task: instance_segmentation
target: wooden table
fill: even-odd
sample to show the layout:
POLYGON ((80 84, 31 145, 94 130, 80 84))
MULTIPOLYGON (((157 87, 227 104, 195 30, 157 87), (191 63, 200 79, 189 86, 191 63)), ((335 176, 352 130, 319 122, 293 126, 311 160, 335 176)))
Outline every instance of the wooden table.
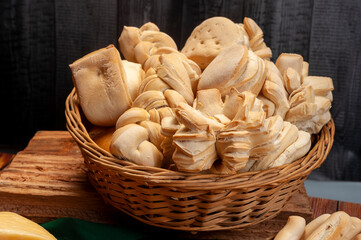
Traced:
POLYGON ((152 233, 164 236, 171 234, 180 238, 215 239, 267 239, 274 235, 285 223, 289 215, 296 215, 303 216, 307 222, 324 213, 331 213, 341 210, 346 212, 353 216, 361 218, 361 204, 358 204, 308 197, 303 187, 293 196, 280 214, 276 217, 243 231, 221 231, 209 233, 199 233, 195 235, 188 233, 163 229, 147 226, 141 223, 105 204, 86 179, 86 171, 80 151, 68 133, 64 131, 39 131, 24 150, 15 155, 0 152, 0 168, 10 162, 7 167, 0 171, 0 211, 14 211, 39 223, 46 222, 61 217, 71 217, 96 222, 116 224, 136 229, 142 228, 152 233))

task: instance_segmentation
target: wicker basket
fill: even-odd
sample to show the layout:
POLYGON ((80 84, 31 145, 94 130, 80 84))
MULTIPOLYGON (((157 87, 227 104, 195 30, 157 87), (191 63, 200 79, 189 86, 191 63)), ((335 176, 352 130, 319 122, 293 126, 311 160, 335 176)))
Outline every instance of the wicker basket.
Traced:
POLYGON ((79 146, 84 157, 90 181, 105 201, 116 208, 145 223, 160 227, 189 231, 202 231, 221 230, 246 227, 274 217, 280 212, 290 198, 304 181, 312 170, 319 167, 325 159, 332 147, 334 134, 334 124, 332 120, 324 126, 319 135, 316 136, 312 148, 306 156, 292 163, 263 171, 242 173, 233 175, 199 174, 178 172, 164 169, 137 165, 125 160, 118 159, 102 149, 91 139, 82 121, 82 114, 74 88, 66 100, 66 118, 68 130, 79 146))

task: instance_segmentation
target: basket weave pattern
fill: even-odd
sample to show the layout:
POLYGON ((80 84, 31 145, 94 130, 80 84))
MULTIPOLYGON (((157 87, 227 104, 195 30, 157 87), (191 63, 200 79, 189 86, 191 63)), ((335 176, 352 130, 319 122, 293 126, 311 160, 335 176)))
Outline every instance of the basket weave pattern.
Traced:
POLYGON ((167 228, 189 231, 202 231, 221 230, 247 227, 271 218, 277 215, 307 177, 311 171, 320 166, 327 156, 332 146, 335 131, 333 120, 325 125, 317 137, 317 141, 306 156, 292 163, 262 171, 241 173, 232 175, 200 174, 178 172, 165 169, 137 165, 125 160, 121 160, 100 148, 90 137, 82 122, 80 106, 74 88, 66 100, 66 108, 65 112, 68 130, 80 148, 85 160, 88 171, 89 180, 107 203, 143 222, 152 225, 167 228))

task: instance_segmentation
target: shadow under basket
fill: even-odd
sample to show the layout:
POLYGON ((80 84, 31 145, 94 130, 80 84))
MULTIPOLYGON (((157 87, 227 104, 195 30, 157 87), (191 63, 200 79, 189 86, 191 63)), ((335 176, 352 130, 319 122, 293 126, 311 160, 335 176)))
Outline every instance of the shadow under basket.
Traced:
POLYGON ((65 112, 68 130, 80 148, 85 160, 90 182, 106 202, 140 221, 154 226, 185 231, 205 231, 222 230, 247 227, 275 217, 281 210, 311 172, 322 164, 332 147, 335 129, 332 119, 325 125, 319 134, 315 136, 311 149, 306 156, 288 164, 262 171, 250 172, 228 175, 187 173, 158 168, 137 165, 125 160, 118 159, 98 146, 90 137, 82 121, 83 117, 76 93, 74 88, 66 100, 66 108, 65 112))

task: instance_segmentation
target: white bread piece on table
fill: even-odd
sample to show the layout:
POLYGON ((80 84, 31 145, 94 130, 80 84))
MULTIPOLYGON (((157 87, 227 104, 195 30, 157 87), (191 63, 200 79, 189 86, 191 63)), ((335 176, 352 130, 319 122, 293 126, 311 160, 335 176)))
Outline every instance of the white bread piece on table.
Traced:
POLYGON ((313 231, 311 235, 306 238, 306 240, 338 240, 343 240, 347 233, 351 228, 352 224, 351 217, 346 213, 342 211, 338 211, 338 212, 333 213, 327 220, 316 229, 313 231))
POLYGON ((123 113, 118 119, 116 123, 116 129, 117 129, 124 126, 128 124, 141 122, 142 121, 148 120, 150 119, 150 115, 149 114, 145 109, 136 107, 132 107, 123 113))
POLYGON ((324 214, 322 215, 321 215, 306 225, 305 230, 302 236, 301 240, 304 240, 313 233, 315 229, 316 229, 328 219, 331 215, 332 214, 324 214))
POLYGON ((344 237, 345 240, 352 240, 357 234, 361 233, 361 219, 360 219, 356 217, 351 217, 351 220, 352 224, 351 228, 346 234, 344 237))
POLYGON ((244 25, 244 28, 247 33, 249 37, 249 48, 253 50, 256 55, 263 59, 265 59, 269 60, 272 56, 272 52, 270 48, 266 46, 263 36, 263 32, 253 19, 245 17, 243 21, 244 25))
POLYGON ((270 166, 271 167, 275 167, 290 163, 300 158, 306 154, 309 150, 311 146, 311 137, 309 133, 304 131, 299 131, 297 140, 288 147, 270 166))
POLYGON ((361 240, 361 233, 360 233, 356 235, 352 240, 361 240))
POLYGON ((288 68, 292 68, 297 72, 299 76, 302 76, 303 61, 303 57, 302 56, 298 54, 288 53, 282 53, 278 58, 275 65, 279 70, 282 75, 283 75, 288 68))
POLYGON ((149 166, 156 167, 161 167, 163 158, 162 154, 153 143, 150 142, 149 135, 147 129, 139 125, 135 124, 128 124, 116 130, 113 134, 110 147, 110 150, 113 155, 119 158, 125 158, 139 165, 149 166))
POLYGON ((76 89, 82 109, 86 117, 92 124, 100 126, 114 126, 119 116, 131 106, 132 102, 131 96, 127 84, 125 71, 118 51, 113 45, 109 45, 108 47, 100 49, 89 54, 69 65, 72 72, 74 85, 76 89))
POLYGON ((210 63, 223 49, 238 43, 243 45, 248 42, 248 37, 246 33, 239 26, 229 19, 224 17, 213 17, 204 21, 193 30, 191 34, 186 41, 185 45, 181 51, 183 53, 190 59, 197 63, 201 69, 205 69, 210 63))
POLYGON ((305 228, 306 222, 304 218, 299 216, 290 216, 286 224, 278 233, 275 237, 274 240, 299 240, 301 237, 303 233, 305 228))
POLYGON ((133 101, 138 95, 138 90, 140 85, 144 78, 145 74, 143 70, 141 65, 137 63, 130 62, 126 60, 122 60, 123 65, 126 75, 126 83, 128 87, 129 93, 133 101))

